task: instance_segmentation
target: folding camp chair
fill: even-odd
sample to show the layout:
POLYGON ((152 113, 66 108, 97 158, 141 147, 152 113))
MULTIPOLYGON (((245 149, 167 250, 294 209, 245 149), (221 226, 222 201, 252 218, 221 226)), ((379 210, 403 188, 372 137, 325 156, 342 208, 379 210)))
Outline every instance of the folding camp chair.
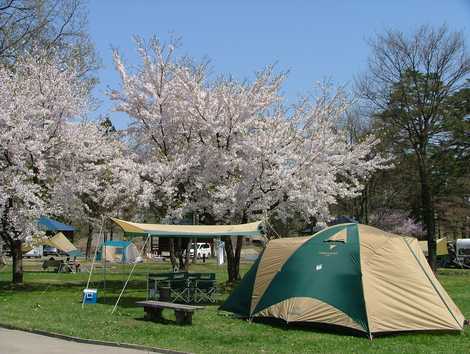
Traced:
POLYGON ((195 302, 198 303, 205 302, 209 302, 213 303, 217 300, 215 298, 216 288, 216 284, 215 273, 201 273, 198 278, 195 282, 194 297, 195 302))
POLYGON ((173 273, 171 278, 169 281, 170 292, 170 296, 174 302, 178 302, 189 303, 191 299, 190 298, 190 291, 188 283, 188 277, 186 272, 180 272, 178 273, 173 273))

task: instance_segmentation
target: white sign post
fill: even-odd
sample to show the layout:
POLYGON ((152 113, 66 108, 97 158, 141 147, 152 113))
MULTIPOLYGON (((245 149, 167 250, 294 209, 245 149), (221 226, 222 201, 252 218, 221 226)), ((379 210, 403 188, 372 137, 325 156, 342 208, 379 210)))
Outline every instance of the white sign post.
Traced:
POLYGON ((224 242, 219 239, 221 238, 217 239, 217 264, 219 265, 223 265, 224 263, 224 254, 225 250, 224 246, 224 242))

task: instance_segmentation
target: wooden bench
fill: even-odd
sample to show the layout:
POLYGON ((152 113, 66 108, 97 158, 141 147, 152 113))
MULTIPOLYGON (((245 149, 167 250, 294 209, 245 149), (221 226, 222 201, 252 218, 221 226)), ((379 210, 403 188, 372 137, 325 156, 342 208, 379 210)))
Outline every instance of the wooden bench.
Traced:
POLYGON ((145 318, 152 320, 159 321, 163 319, 162 314, 163 309, 172 309, 175 311, 176 323, 181 325, 186 324, 192 324, 192 315, 195 310, 203 309, 203 306, 196 306, 181 304, 159 301, 140 301, 135 303, 136 305, 144 308, 145 314, 145 318))

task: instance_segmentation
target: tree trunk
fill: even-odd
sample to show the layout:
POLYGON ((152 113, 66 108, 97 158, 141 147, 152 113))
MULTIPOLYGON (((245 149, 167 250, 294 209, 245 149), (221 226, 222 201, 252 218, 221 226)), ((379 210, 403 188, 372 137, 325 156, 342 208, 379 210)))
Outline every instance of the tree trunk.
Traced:
POLYGON ((428 247, 428 262, 431 268, 435 272, 436 270, 436 245, 435 232, 434 211, 432 197, 432 191, 429 179, 429 175, 427 165, 427 158, 424 151, 419 159, 419 172, 421 191, 422 215, 427 237, 428 247))
POLYGON ((225 248, 227 255, 227 260, 228 282, 233 283, 240 280, 240 276, 239 271, 241 250, 243 242, 243 236, 237 236, 235 250, 233 248, 232 237, 224 237, 225 248))
MULTIPOLYGON (((90 224, 89 223, 88 231, 86 249, 86 259, 89 260, 91 255, 91 251, 93 235, 93 226, 90 224)), ((99 246, 98 244, 97 246, 99 246)))
POLYGON ((193 241, 191 238, 190 243, 192 243, 194 252, 192 261, 193 263, 197 263, 197 237, 196 239, 195 237, 194 242, 193 241))
POLYGON ((170 259, 172 266, 172 268, 174 271, 177 266, 177 260, 175 255, 175 251, 174 238, 170 238, 169 241, 170 255, 170 259))
POLYGON ((180 271, 184 269, 184 263, 182 251, 182 240, 183 239, 179 238, 177 240, 176 254, 179 264, 179 269, 180 271))
POLYGON ((13 241, 13 246, 11 250, 12 254, 12 266, 13 270, 12 275, 12 282, 15 284, 19 284, 23 283, 23 255, 21 247, 22 246, 22 242, 18 240, 14 240, 16 241, 13 241))
POLYGON ((184 261, 184 266, 183 268, 185 272, 189 271, 190 255, 190 249, 192 242, 192 238, 190 238, 189 241, 186 246, 186 249, 184 261))
POLYGON ((228 279, 228 283, 233 283, 236 279, 235 269, 234 264, 234 255, 232 242, 232 238, 230 237, 224 237, 223 240, 227 258, 227 267, 228 279))

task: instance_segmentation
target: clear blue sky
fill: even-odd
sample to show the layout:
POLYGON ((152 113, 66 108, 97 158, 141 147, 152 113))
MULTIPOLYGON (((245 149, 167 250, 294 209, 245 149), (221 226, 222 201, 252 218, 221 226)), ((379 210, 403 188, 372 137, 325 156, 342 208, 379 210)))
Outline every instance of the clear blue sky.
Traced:
POLYGON ((470 0, 397 0, 393 1, 365 0, 318 0, 314 1, 284 0, 233 1, 147 0, 89 0, 89 29, 104 67, 99 71, 100 84, 94 94, 103 101, 101 107, 94 115, 109 113, 117 128, 125 128, 130 121, 125 115, 111 112, 113 104, 103 95, 108 87, 117 88, 120 82, 112 62, 112 47, 117 47, 131 64, 137 64, 132 36, 139 35, 148 38, 154 34, 164 41, 173 33, 182 37, 182 54, 188 54, 197 59, 209 57, 215 73, 230 73, 235 77, 241 79, 253 77, 253 73, 268 64, 277 63, 278 70, 290 70, 290 75, 283 89, 284 96, 291 102, 300 94, 312 89, 314 82, 327 78, 338 84, 351 84, 355 75, 364 69, 369 52, 366 39, 387 28, 397 29, 408 32, 423 24, 438 25, 446 23, 451 30, 463 30, 470 47, 470 0))

